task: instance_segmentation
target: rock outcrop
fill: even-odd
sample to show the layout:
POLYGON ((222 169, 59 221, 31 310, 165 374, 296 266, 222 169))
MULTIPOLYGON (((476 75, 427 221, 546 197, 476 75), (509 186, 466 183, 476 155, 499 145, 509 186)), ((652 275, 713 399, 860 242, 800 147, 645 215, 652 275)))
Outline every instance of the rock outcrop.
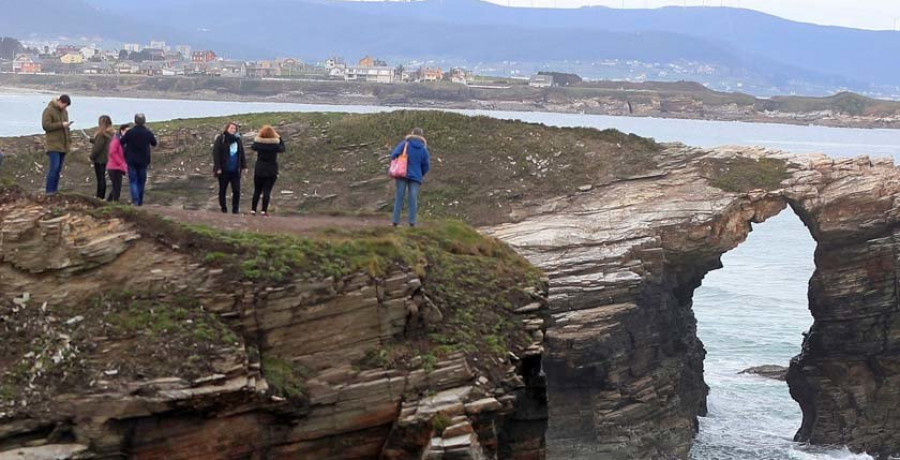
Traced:
MULTIPOLYGON (((470 344, 456 342, 444 326, 468 310, 440 303, 447 290, 462 288, 433 274, 433 266, 448 264, 447 253, 427 252, 424 271, 398 263, 377 274, 351 270, 344 276, 320 277, 298 269, 295 276, 268 278, 218 263, 225 254, 213 251, 223 243, 144 214, 101 208, 80 198, 34 198, 8 189, 0 197, 0 331, 5 346, 0 351, 0 454, 21 458, 196 458, 437 459, 542 458, 546 404, 540 356, 546 313, 546 288, 527 275, 515 281, 465 278, 466 283, 481 283, 516 294, 495 313, 502 322, 494 329, 509 335, 509 342, 491 343, 497 350, 470 350, 470 344), (439 337, 443 348, 416 347, 439 337)), ((509 280, 518 279, 513 259, 495 253, 509 280)))
POLYGON ((492 227, 486 231, 506 241, 550 275, 552 321, 548 329, 545 360, 550 416, 547 438, 549 458, 687 458, 699 416, 705 415, 704 350, 697 337, 691 297, 707 272, 720 267, 720 256, 744 240, 754 223, 761 222, 789 206, 800 216, 819 244, 816 256, 817 270, 810 287, 811 310, 816 321, 805 341, 803 353, 792 362, 789 380, 792 394, 804 411, 804 421, 796 439, 821 444, 845 444, 856 450, 882 454, 900 452, 900 416, 891 413, 900 392, 900 323, 898 319, 896 236, 900 175, 890 160, 851 159, 834 160, 823 157, 797 157, 754 149, 726 148, 708 151, 671 146, 660 155, 660 171, 607 184, 549 202, 540 208, 520 211, 525 217, 518 222, 492 227), (750 184, 772 173, 745 167, 728 169, 727 163, 759 158, 784 163, 786 170, 772 185, 739 189, 745 178, 750 184))
POLYGON ((744 374, 755 375, 773 380, 786 381, 787 375, 789 368, 784 366, 774 365, 763 365, 749 368, 741 371, 739 374, 744 374))

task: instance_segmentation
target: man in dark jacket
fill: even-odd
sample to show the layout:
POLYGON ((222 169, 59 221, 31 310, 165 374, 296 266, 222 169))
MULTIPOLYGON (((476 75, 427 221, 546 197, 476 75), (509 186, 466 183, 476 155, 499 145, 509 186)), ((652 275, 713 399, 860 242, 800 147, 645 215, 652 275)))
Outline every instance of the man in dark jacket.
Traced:
POLYGON ((133 204, 140 207, 143 202, 144 190, 147 178, 147 170, 151 161, 151 147, 157 147, 157 141, 153 133, 145 126, 146 118, 144 114, 140 113, 135 115, 135 126, 126 132, 120 141, 124 149, 124 155, 128 168, 129 185, 133 204))
POLYGON ((407 174, 405 178, 395 178, 396 190, 392 222, 394 226, 398 225, 406 196, 408 196, 408 222, 411 227, 416 225, 416 219, 418 203, 418 193, 425 176, 430 168, 430 158, 426 140, 423 136, 425 132, 420 128, 414 128, 412 133, 396 146, 390 157, 391 161, 402 155, 405 150, 407 157, 407 174))
POLYGON ((71 141, 70 124, 67 109, 71 104, 71 98, 67 95, 61 95, 60 97, 52 100, 44 110, 42 114, 42 127, 45 132, 45 147, 50 163, 48 170, 45 189, 47 194, 55 194, 57 190, 65 156, 70 151, 71 141))

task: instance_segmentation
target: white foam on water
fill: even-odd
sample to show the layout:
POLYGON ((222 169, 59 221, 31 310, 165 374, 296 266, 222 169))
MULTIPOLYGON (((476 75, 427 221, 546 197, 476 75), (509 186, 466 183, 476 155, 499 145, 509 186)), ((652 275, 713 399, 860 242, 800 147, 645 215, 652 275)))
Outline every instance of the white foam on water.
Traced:
POLYGON ((799 219, 788 210, 760 225, 756 225, 745 243, 723 256, 724 268, 710 273, 694 296, 694 311, 698 320, 698 333, 708 353, 704 364, 706 381, 710 388, 707 417, 700 418, 700 431, 690 458, 694 460, 820 459, 832 460, 871 459, 868 455, 854 454, 844 447, 827 448, 801 445, 791 439, 803 420, 798 404, 791 399, 786 383, 757 376, 738 374, 748 367, 770 364, 787 366, 791 358, 800 352, 802 334, 812 323, 807 298, 808 281, 814 269, 813 254, 815 243, 799 219))

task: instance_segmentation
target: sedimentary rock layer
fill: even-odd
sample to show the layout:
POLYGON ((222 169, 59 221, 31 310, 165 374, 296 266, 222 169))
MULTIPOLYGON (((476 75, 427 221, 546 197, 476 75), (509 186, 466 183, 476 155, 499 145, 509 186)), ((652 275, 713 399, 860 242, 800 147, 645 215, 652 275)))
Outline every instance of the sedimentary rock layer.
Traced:
POLYGON ((509 361, 488 365, 459 352, 423 358, 406 368, 359 368, 367 355, 413 338, 443 313, 427 299, 432 286, 411 267, 395 266, 379 277, 361 272, 335 278, 289 278, 275 282, 252 281, 197 261, 196 254, 164 231, 105 213, 81 199, 36 198, 9 191, 0 197, 0 326, 6 348, 0 354, 0 454, 33 458, 106 457, 189 459, 201 458, 416 459, 542 458, 546 408, 540 360, 547 298, 540 286, 521 286, 522 296, 510 306, 510 318, 535 339, 527 348, 511 350, 509 361), (145 348, 159 336, 167 338, 158 350, 145 348), (130 304, 122 315, 117 303, 130 304), (124 297, 100 296, 115 291, 124 297), (148 315, 154 322, 140 323, 148 315))
POLYGON ((810 287, 811 309, 815 320, 801 353, 791 365, 790 390, 803 409, 804 423, 796 438, 819 444, 846 444, 855 450, 884 454, 900 452, 900 415, 891 409, 899 404, 900 315, 898 311, 896 236, 900 175, 890 160, 851 159, 834 160, 819 156, 802 157, 751 149, 700 150, 673 145, 661 153, 659 172, 617 181, 549 202, 540 208, 520 211, 526 218, 485 230, 509 243, 550 276, 552 322, 548 329, 545 359, 550 415, 547 437, 549 459, 687 458, 699 416, 705 415, 706 386, 702 378, 704 349, 697 337, 691 297, 707 272, 720 267, 720 256, 744 240, 754 223, 764 221, 789 205, 801 217, 819 244, 816 254, 817 270, 810 287), (723 185, 708 174, 710 162, 767 157, 786 162, 787 173, 779 186, 739 193, 722 191, 723 185))

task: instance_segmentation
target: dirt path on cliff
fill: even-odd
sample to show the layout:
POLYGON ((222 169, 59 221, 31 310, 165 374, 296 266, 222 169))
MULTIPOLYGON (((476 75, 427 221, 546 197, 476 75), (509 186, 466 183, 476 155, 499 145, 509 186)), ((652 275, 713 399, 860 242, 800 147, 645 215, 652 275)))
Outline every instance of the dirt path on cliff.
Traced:
POLYGON ((248 231, 269 234, 284 234, 307 235, 313 234, 322 229, 331 228, 347 230, 354 230, 378 227, 387 227, 391 225, 388 216, 364 216, 294 215, 272 215, 265 217, 258 215, 254 216, 247 213, 237 214, 229 214, 199 210, 188 210, 162 206, 146 206, 141 209, 157 215, 184 223, 199 224, 220 230, 241 231, 248 231))

